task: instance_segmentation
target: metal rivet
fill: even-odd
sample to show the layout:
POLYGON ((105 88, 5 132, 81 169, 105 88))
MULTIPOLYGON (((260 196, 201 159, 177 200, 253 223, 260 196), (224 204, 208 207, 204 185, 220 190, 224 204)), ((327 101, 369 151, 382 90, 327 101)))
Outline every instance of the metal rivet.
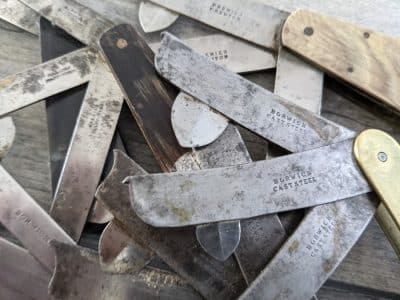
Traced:
POLYGON ((308 36, 309 36, 313 35, 314 31, 312 27, 306 27, 304 30, 304 34, 308 36))
POLYGON ((120 49, 126 48, 128 46, 128 42, 124 39, 123 38, 119 38, 116 43, 117 47, 120 49))
POLYGON ((350 67, 346 70, 350 73, 354 72, 354 71, 353 67, 350 67))
POLYGON ((386 162, 388 159, 388 157, 386 153, 384 152, 379 152, 377 156, 380 161, 382 162, 386 162))
POLYGON ((370 37, 370 33, 366 32, 364 32, 364 38, 368 39, 370 37))

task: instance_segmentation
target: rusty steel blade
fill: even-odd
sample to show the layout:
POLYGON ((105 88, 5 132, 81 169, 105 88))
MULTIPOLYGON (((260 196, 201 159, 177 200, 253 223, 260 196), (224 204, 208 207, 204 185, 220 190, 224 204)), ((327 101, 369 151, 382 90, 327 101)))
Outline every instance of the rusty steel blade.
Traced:
POLYGON ((174 11, 205 23, 211 26, 259 45, 265 47, 272 49, 276 49, 278 44, 277 40, 279 28, 288 16, 288 13, 255 1, 243 0, 232 1, 210 0, 199 1, 193 0, 182 1, 166 0, 150 0, 154 3, 174 11))
POLYGON ((0 120, 0 160, 6 156, 12 145, 15 137, 15 126, 13 121, 11 117, 6 117, 1 119, 0 120))
POLYGON ((0 222, 12 233, 16 236, 35 258, 51 271, 53 270, 55 261, 54 251, 49 244, 51 240, 56 240, 71 244, 75 243, 50 216, 38 205, 12 177, 4 168, 0 166, 0 200, 1 204, 0 215, 0 222))
POLYGON ((98 56, 96 51, 90 48, 84 48, 54 59, 31 68, 23 72, 0 79, 0 97, 2 100, 0 103, 0 117, 58 93, 87 82, 91 79, 93 69, 98 56))
POLYGON ((93 77, 89 84, 79 115, 56 190, 50 213, 53 218, 76 240, 79 239, 87 218, 101 174, 111 141, 113 137, 123 101, 123 94, 106 64, 99 61, 94 72, 93 77))
POLYGON ((50 295, 55 299, 80 299, 84 300, 89 299, 118 299, 122 300, 135 299, 152 299, 156 298, 167 299, 203 299, 186 282, 176 275, 172 274, 168 272, 154 269, 145 269, 136 275, 111 274, 102 271, 98 261, 99 259, 95 251, 85 248, 73 246, 56 242, 52 243, 56 253, 56 266, 54 274, 50 282, 49 291, 50 295))
POLYGON ((139 8, 139 21, 142 28, 145 33, 148 33, 158 31, 168 27, 176 21, 179 16, 180 15, 169 10, 147 1, 141 1, 139 8))
POLYGON ((234 73, 214 63, 187 46, 178 39, 170 34, 166 33, 163 39, 162 45, 155 58, 155 66, 161 75, 185 92, 203 102, 252 131, 290 151, 295 152, 326 145, 352 137, 354 133, 349 130, 293 104, 234 73))
MULTIPOLYGON (((204 169, 215 168, 246 163, 252 161, 239 132, 235 126, 230 125, 219 139, 205 148, 199 149, 191 153, 180 158, 176 163, 177 171, 184 171, 204 169)), ((241 230, 239 220, 232 222, 226 222, 219 224, 208 224, 196 227, 196 237, 200 244, 206 252, 216 259, 224 262, 236 249, 240 240, 241 230)))
POLYGON ((141 221, 132 211, 129 199, 129 191, 128 186, 122 183, 123 179, 130 175, 146 173, 143 169, 125 155, 116 155, 116 161, 115 166, 110 174, 97 191, 96 197, 102 200, 120 223, 132 240, 150 248, 154 252, 180 275, 184 278, 198 291, 206 298, 224 299, 237 297, 244 289, 245 283, 241 275, 240 270, 234 260, 230 258, 226 261, 222 263, 215 260, 206 254, 196 242, 194 230, 163 230, 152 228, 141 221))
POLYGON ((352 149, 353 139, 319 148, 268 160, 231 167, 180 173, 160 174, 130 177, 129 182, 133 207, 137 215, 148 224, 159 227, 176 227, 229 220, 242 219, 268 214, 315 206, 363 194, 372 190, 352 157, 352 149))
POLYGON ((0 18, 22 29, 35 35, 39 35, 39 18, 40 18, 39 14, 34 11, 19 1, 17 0, 2 0, 0 3, 0 18))
POLYGON ((0 291, 1 299, 5 300, 24 299, 30 299, 37 300, 50 299, 48 295, 48 284, 51 276, 50 272, 41 265, 34 257, 30 255, 28 251, 0 237, 0 291))

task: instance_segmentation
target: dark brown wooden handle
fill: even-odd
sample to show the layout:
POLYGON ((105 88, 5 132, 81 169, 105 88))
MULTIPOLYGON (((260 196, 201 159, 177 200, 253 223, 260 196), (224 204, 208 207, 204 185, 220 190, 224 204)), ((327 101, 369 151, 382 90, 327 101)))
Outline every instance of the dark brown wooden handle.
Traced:
POLYGON ((367 29, 320 14, 301 9, 291 14, 285 23, 282 32, 282 44, 306 59, 314 63, 328 73, 338 77, 400 112, 400 40, 390 36, 367 29))
POLYGON ((152 51, 131 25, 122 24, 115 27, 106 32, 100 40, 100 46, 124 94, 129 107, 159 164, 164 171, 170 171, 175 169, 174 164, 178 158, 184 154, 186 150, 179 146, 172 128, 171 121, 171 107, 174 99, 171 95, 170 90, 158 76, 154 67, 154 56, 152 51))

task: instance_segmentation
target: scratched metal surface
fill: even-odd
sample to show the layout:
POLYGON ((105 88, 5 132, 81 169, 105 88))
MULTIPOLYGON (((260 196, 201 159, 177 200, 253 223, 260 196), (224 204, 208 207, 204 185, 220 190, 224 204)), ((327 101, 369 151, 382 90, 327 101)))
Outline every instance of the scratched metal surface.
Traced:
MULTIPOLYGON (((398 275, 400 271, 398 260, 378 225, 373 221, 342 264, 318 293, 319 299, 329 300, 341 298, 362 299, 397 299, 400 294, 398 283, 398 275)), ((43 105, 40 103, 13 114, 17 129, 16 140, 9 154, 2 163, 34 197, 44 207, 48 209, 51 197, 48 163, 47 137, 44 116, 43 105)), ((374 127, 387 130, 399 138, 399 119, 382 109, 349 91, 331 80, 326 80, 324 97, 323 116, 345 125, 360 130, 365 127, 374 127)), ((30 67, 39 62, 39 45, 37 39, 5 23, 0 22, 0 62, 0 73, 4 76, 30 67)), ((375 20, 381 19, 395 31, 399 29, 398 8, 399 2, 389 0, 356 2, 358 1, 343 1, 346 5, 337 5, 336 1, 327 2, 323 1, 286 1, 278 0, 279 4, 286 6, 302 2, 306 4, 320 3, 322 7, 330 7, 334 11, 346 10, 348 15, 363 18, 367 25, 375 20), (355 14, 351 7, 362 5, 355 14), (361 11, 370 9, 373 13, 366 15, 361 11)), ((136 15, 131 7, 134 1, 128 0, 81 0, 100 10, 106 11, 121 19, 135 19, 136 15)), ((143 140, 137 132, 138 128, 132 128, 131 133, 133 141, 130 147, 133 151, 134 158, 149 170, 157 171, 157 166, 143 140)), ((259 159, 264 157, 264 141, 246 131, 241 130, 252 156, 259 159)), ((273 88, 273 72, 249 76, 253 80, 269 89, 273 88)), ((85 234, 84 240, 92 245, 94 236, 85 234)), ((189 23, 187 18, 180 16, 176 23, 189 23)), ((208 28, 202 26, 199 32, 204 35, 208 28)), ((3 229, 1 234, 10 237, 3 229)), ((190 31, 190 25, 185 28, 190 31)), ((154 39, 159 36, 156 32, 154 39)))
POLYGON ((0 101, 0 116, 4 115, 27 106, 52 95, 70 88, 84 83, 90 80, 92 72, 97 56, 96 52, 89 48, 85 48, 47 62, 16 74, 8 76, 0 80, 0 85, 1 89, 0 94, 0 98, 7 98, 7 101, 0 101))

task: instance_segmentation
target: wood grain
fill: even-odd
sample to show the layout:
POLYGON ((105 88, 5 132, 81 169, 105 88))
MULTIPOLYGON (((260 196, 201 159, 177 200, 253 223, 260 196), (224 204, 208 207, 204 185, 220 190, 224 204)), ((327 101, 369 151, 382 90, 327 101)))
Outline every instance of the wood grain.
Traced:
POLYGON ((316 13, 300 9, 290 15, 284 25, 282 32, 282 44, 286 47, 320 67, 328 73, 341 79, 400 112, 400 39, 399 39, 326 16, 316 13))
POLYGON ((131 25, 118 25, 107 32, 101 37, 100 44, 102 49, 125 95, 127 103, 141 130, 161 167, 165 171, 170 171, 175 169, 174 162, 188 151, 179 146, 172 128, 170 119, 171 113, 171 109, 174 98, 171 91, 172 87, 165 86, 158 76, 154 67, 154 56, 152 51, 131 25))

